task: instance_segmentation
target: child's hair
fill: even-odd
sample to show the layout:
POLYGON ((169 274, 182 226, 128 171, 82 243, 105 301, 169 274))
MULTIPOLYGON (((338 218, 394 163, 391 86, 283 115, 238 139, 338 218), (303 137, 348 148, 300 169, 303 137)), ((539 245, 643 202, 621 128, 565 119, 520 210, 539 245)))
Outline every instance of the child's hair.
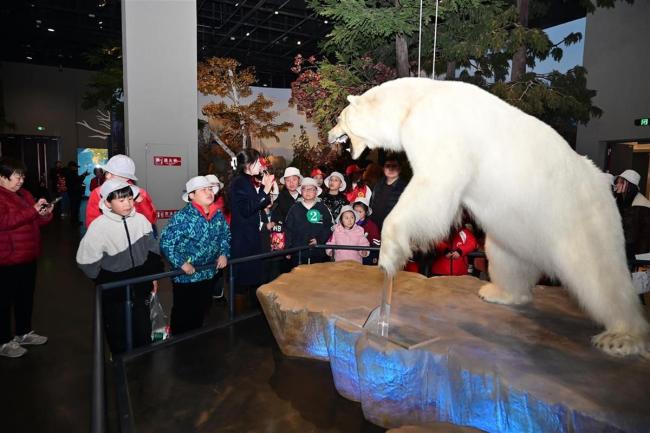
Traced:
POLYGON ((126 187, 110 192, 105 200, 110 201, 114 200, 128 197, 132 197, 134 196, 132 188, 130 186, 126 186, 126 187))
POLYGON ((353 210, 356 206, 361 206, 364 210, 367 217, 369 208, 366 204, 362 202, 356 201, 352 203, 353 210))

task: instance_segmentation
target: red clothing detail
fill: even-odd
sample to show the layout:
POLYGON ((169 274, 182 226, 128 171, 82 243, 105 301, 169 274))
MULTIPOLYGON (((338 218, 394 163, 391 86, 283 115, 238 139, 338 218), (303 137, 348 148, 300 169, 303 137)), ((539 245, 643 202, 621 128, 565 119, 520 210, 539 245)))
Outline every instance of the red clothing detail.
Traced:
POLYGON ((360 198, 367 197, 368 195, 368 187, 367 185, 363 185, 360 189, 358 186, 346 193, 346 197, 349 203, 353 203, 355 199, 360 198))
MULTIPOLYGON (((135 208, 137 212, 145 216, 151 224, 155 224, 157 220, 156 210, 150 196, 146 191, 146 190, 140 187, 139 200, 136 200, 135 204, 135 208)), ((97 188, 92 191, 88 200, 86 211, 86 221, 85 219, 86 228, 88 228, 92 221, 102 215, 102 213, 99 206, 101 198, 100 193, 100 188, 97 188)))
POLYGON ((89 190, 92 191, 97 188, 103 184, 105 179, 102 177, 97 177, 97 176, 92 179, 91 179, 90 183, 89 190))
POLYGON ((468 261, 466 256, 477 248, 477 242, 471 230, 463 228, 454 232, 451 244, 448 239, 443 242, 438 243, 435 248, 437 256, 432 265, 431 270, 433 274, 442 275, 466 275, 468 271, 468 261), (460 250, 461 256, 456 259, 452 259, 445 257, 446 252, 460 250))
POLYGON ((35 199, 27 190, 21 189, 16 193, 0 186, 0 266, 8 266, 32 262, 37 259, 41 251, 40 226, 52 221, 52 214, 42 218, 34 207, 35 199))
POLYGON ((209 221, 211 219, 215 216, 218 210, 218 205, 214 202, 209 205, 208 211, 207 215, 206 213, 202 206, 195 202, 191 202, 191 203, 200 213, 205 219, 209 221))

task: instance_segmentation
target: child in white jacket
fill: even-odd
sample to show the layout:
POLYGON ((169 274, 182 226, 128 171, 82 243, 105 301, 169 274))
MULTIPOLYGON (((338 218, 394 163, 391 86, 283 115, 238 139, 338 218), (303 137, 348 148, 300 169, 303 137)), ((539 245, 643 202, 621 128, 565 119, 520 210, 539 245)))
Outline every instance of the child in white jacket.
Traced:
MULTIPOLYGON (((342 207, 341 211, 336 220, 336 224, 333 233, 327 243, 329 245, 369 246, 369 242, 363 228, 357 225, 358 215, 351 206, 347 205, 342 207)), ((334 256, 335 261, 352 260, 362 263, 362 258, 369 256, 369 251, 365 250, 348 250, 339 249, 335 250, 326 250, 327 255, 334 256)))

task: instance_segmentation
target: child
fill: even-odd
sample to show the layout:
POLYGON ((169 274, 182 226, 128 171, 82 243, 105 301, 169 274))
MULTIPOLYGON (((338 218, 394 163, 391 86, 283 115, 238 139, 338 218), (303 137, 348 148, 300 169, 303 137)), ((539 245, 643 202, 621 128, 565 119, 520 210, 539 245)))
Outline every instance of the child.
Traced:
POLYGON ((323 183, 324 175, 323 171, 319 168, 317 167, 311 170, 310 177, 313 178, 316 182, 318 187, 322 187, 323 183))
POLYGON ((346 183, 342 174, 335 171, 330 174, 324 181, 325 186, 328 188, 328 191, 320 195, 320 199, 330 211, 331 215, 339 215, 341 208, 349 203, 343 192, 347 187, 346 183))
MULTIPOLYGON (((311 245, 324 244, 330 238, 333 219, 329 209, 316 198, 322 192, 314 179, 307 177, 302 180, 301 189, 302 197, 290 208, 286 218, 285 227, 285 236, 286 248, 290 248, 311 245)), ((303 264, 309 259, 312 263, 328 261, 324 250, 314 249, 309 252, 305 251, 301 256, 303 264)), ((296 252, 292 262, 294 266, 300 264, 296 252)))
MULTIPOLYGON (((363 228, 366 237, 370 245, 374 247, 380 247, 381 245, 379 229, 375 223, 368 218, 372 213, 372 210, 369 205, 369 199, 365 198, 357 198, 352 205, 354 210, 359 216, 358 220, 356 224, 363 228)), ((379 252, 373 250, 369 255, 363 258, 363 265, 377 265, 379 252)))
POLYGON ((363 179, 364 169, 355 164, 350 164, 346 169, 346 175, 350 179, 349 189, 346 193, 346 198, 350 203, 356 200, 356 198, 363 197, 367 198, 370 200, 372 196, 372 191, 370 187, 365 184, 363 179))
MULTIPOLYGON (((138 179, 135 175, 135 165, 132 159, 125 155, 118 154, 112 157, 103 168, 105 172, 104 176, 105 180, 115 179, 131 184, 138 179)), ((139 196, 135 201, 135 208, 137 212, 145 216, 148 221, 153 225, 155 224, 157 219, 156 210, 148 193, 143 189, 139 188, 139 196)), ((100 191, 95 188, 91 193, 88 199, 86 211, 86 227, 88 228, 94 219, 100 216, 102 213, 100 209, 100 191)))
MULTIPOLYGON (((329 245, 369 246, 369 242, 365 235, 364 229, 356 224, 360 216, 355 212, 351 206, 347 205, 342 208, 340 213, 337 218, 337 223, 331 236, 327 243, 329 245)), ((358 250, 348 250, 326 250, 327 255, 334 256, 335 261, 352 260, 362 263, 362 258, 368 257, 370 251, 358 250)))
MULTIPOLYGON (((142 215, 136 212, 134 201, 139 192, 139 188, 119 179, 112 179, 103 183, 101 187, 96 189, 102 198, 99 204, 102 213, 89 227, 78 248, 76 260, 83 272, 97 284, 163 272, 163 266, 159 253, 158 245, 153 235, 151 223, 142 215)), ((125 324, 125 289, 111 289, 103 292, 103 309, 106 334, 111 352, 117 354, 126 351, 125 324)), ((133 347, 143 346, 151 342, 151 326, 148 302, 153 283, 131 284, 131 295, 129 300, 132 304, 132 337, 133 347)), ((153 288, 157 286, 154 281, 153 288)))
POLYGON ((170 262, 173 268, 180 268, 187 274, 173 278, 173 304, 170 327, 174 336, 203 326, 204 318, 209 308, 217 272, 226 266, 230 251, 230 230, 223 216, 214 202, 214 188, 205 176, 195 176, 186 183, 186 192, 181 196, 187 205, 173 215, 168 224, 162 232, 160 243, 161 249, 170 262), (196 272, 195 267, 205 265, 215 265, 208 269, 196 272))
POLYGON ((460 229, 452 230, 449 239, 438 243, 435 248, 437 255, 432 265, 432 275, 455 275, 453 276, 466 275, 468 272, 468 265, 467 254, 473 252, 477 247, 477 242, 471 230, 465 227, 461 227, 460 229))

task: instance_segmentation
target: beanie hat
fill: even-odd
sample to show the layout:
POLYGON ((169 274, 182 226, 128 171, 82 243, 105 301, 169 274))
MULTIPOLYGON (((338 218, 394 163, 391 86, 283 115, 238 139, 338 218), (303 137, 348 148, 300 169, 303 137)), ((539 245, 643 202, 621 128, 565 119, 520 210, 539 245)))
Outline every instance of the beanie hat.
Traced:
POLYGON ((185 191, 182 195, 182 200, 186 202, 190 201, 189 197, 189 193, 193 192, 199 189, 207 187, 211 187, 214 192, 214 186, 210 182, 205 176, 197 176, 192 178, 186 183, 186 187, 185 191))
POLYGON ((316 188, 317 192, 316 196, 319 196, 322 192, 322 190, 314 179, 310 177, 306 177, 302 179, 302 182, 300 186, 301 192, 303 188, 307 186, 312 186, 316 188))
POLYGON ((284 172, 284 175, 280 178, 280 182, 285 185, 285 178, 291 176, 297 176, 299 177, 301 182, 302 182, 303 178, 298 168, 292 167, 287 167, 284 172))
POLYGON ((118 154, 109 159, 109 160, 103 168, 106 172, 122 177, 130 179, 136 181, 138 180, 135 174, 135 165, 133 160, 129 157, 125 155, 118 154))
POLYGON ((115 179, 111 179, 106 181, 101 185, 100 190, 100 194, 102 198, 106 199, 112 192, 128 187, 130 187, 133 193, 133 197, 137 197, 139 193, 139 188, 126 182, 122 180, 115 179))
POLYGON ((624 171, 617 177, 620 177, 624 179, 638 187, 641 177, 639 173, 633 170, 629 169, 624 171))
POLYGON ((338 177, 341 181, 341 186, 339 187, 339 191, 345 191, 347 185, 343 175, 340 173, 336 171, 334 171, 324 180, 324 184, 329 188, 329 182, 332 177, 338 177))

